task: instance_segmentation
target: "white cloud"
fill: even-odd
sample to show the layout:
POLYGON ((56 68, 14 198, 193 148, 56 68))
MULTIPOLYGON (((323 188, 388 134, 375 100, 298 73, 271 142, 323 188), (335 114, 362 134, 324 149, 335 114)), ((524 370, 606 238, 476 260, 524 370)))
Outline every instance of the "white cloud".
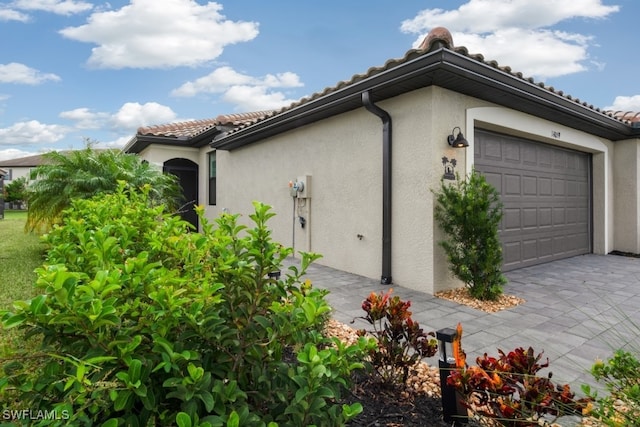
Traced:
POLYGON ((28 22, 30 19, 28 15, 13 9, 3 8, 0 4, 0 22, 8 21, 28 22))
POLYGON ((79 129, 99 129, 110 116, 108 113, 94 112, 87 108, 78 108, 73 110, 63 112, 59 114, 60 117, 66 119, 76 122, 75 127, 79 129))
POLYGON ((66 127, 58 125, 49 125, 41 123, 35 120, 23 122, 18 122, 6 128, 0 128, 0 145, 29 145, 54 143, 59 141, 64 138, 69 131, 66 127))
POLYGON ((227 102, 237 105, 240 111, 256 111, 277 109, 290 104, 296 101, 295 99, 286 99, 284 94, 280 92, 269 92, 265 86, 233 86, 227 90, 222 98, 227 102))
POLYGON ((32 10, 49 12, 60 15, 70 15, 88 11, 92 9, 93 5, 90 3, 82 1, 70 0, 15 0, 12 4, 13 7, 23 10, 32 10))
POLYGON ((112 141, 104 142, 99 142, 93 146, 95 148, 106 149, 123 149, 126 144, 131 139, 132 135, 125 136, 119 137, 112 141))
POLYGON ((239 73, 230 67, 226 66, 217 69, 208 75, 186 83, 171 92, 171 96, 188 97, 194 96, 200 93, 220 93, 225 91, 231 86, 249 84, 256 80, 250 76, 239 73))
POLYGON ((169 123, 175 121, 177 117, 176 113, 169 107, 154 102, 150 102, 143 104, 130 102, 124 104, 117 113, 114 114, 110 119, 111 124, 118 129, 130 131, 135 131, 138 127, 151 125, 161 123, 169 123))
POLYGON ((59 32, 66 37, 78 41, 96 44, 88 61, 90 65, 103 68, 162 68, 180 66, 196 66, 217 58, 227 45, 251 40, 258 35, 258 24, 253 22, 236 22, 228 20, 220 13, 222 6, 214 1, 201 5, 192 0, 162 0, 160 8, 157 0, 131 0, 131 3, 117 10, 92 13, 86 24, 76 27, 67 27, 59 32))
POLYGON ((635 95, 633 96, 617 96, 614 101, 613 105, 605 107, 604 110, 608 110, 630 112, 628 111, 640 112, 640 95, 635 95))
POLYGON ((451 31, 455 45, 467 47, 471 53, 482 53, 486 59, 495 59, 502 65, 508 65, 524 74, 539 77, 551 77, 575 73, 586 69, 585 61, 589 58, 588 52, 592 39, 587 35, 554 31, 550 27, 566 20, 578 18, 601 19, 619 11, 619 6, 604 5, 601 0, 587 0, 568 2, 560 2, 556 0, 539 0, 535 2, 528 0, 471 0, 454 10, 430 9, 421 11, 412 19, 404 21, 401 26, 402 32, 419 34, 414 47, 420 44, 430 29, 442 25, 451 31))
POLYGON ((222 94, 222 98, 226 101, 237 105, 241 111, 252 111, 268 109, 276 109, 296 101, 295 99, 287 99, 284 93, 272 89, 280 89, 294 88, 303 86, 297 74, 290 72, 280 73, 275 75, 269 74, 263 77, 253 77, 236 71, 229 66, 218 68, 208 75, 186 83, 171 92, 171 96, 190 97, 200 94, 222 94))
POLYGON ((73 121, 73 128, 77 130, 104 130, 108 128, 118 134, 124 133, 128 135, 126 138, 130 138, 132 134, 140 127, 161 123, 167 123, 183 120, 177 118, 176 114, 170 107, 154 102, 149 102, 142 104, 135 102, 129 102, 123 104, 116 113, 112 113, 95 111, 85 107, 64 111, 59 114, 61 118, 73 121))
POLYGON ((496 60, 503 66, 508 65, 515 71, 519 71, 528 76, 535 76, 539 78, 555 77, 587 70, 584 62, 588 57, 586 44, 577 44, 565 42, 561 33, 542 30, 537 31, 509 28, 485 35, 461 33, 452 33, 452 37, 457 45, 465 46, 472 53, 481 52, 486 60, 496 60), (530 46, 542 46, 538 49, 534 49, 530 46))
POLYGON ((54 74, 48 73, 44 73, 20 63, 10 63, 6 64, 0 64, 0 83, 12 83, 36 85, 48 81, 61 81, 60 77, 54 74))
POLYGON ((401 26, 402 30, 409 33, 419 33, 437 26, 443 26, 453 31, 480 33, 492 32, 505 28, 537 29, 554 25, 564 20, 578 17, 585 18, 603 18, 619 10, 618 6, 604 6, 601 0, 587 0, 568 2, 560 2, 556 0, 539 0, 535 2, 528 0, 471 0, 454 10, 446 11, 442 9, 429 9, 421 11, 412 19, 404 21, 401 26))
POLYGON ((0 150, 0 160, 7 160, 30 156, 35 154, 37 153, 31 152, 30 152, 18 149, 11 148, 9 149, 0 150))

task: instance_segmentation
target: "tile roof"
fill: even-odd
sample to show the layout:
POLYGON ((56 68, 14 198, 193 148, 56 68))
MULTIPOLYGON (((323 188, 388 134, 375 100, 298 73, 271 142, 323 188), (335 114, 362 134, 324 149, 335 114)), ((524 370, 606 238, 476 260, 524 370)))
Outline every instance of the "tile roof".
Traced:
MULTIPOLYGON (((0 167, 4 168, 19 167, 36 167, 46 163, 47 161, 45 155, 46 153, 41 154, 23 157, 0 161, 0 167)), ((62 150, 57 152, 66 155, 78 150, 62 150)), ((94 153, 111 149, 99 149, 93 148, 94 153)))
POLYGON ((169 137, 180 139, 189 139, 199 135, 217 126, 237 126, 258 120, 272 113, 272 110, 262 111, 244 113, 220 115, 215 118, 188 121, 142 127, 138 128, 137 133, 138 136, 146 136, 169 137))
POLYGON ((436 27, 431 30, 418 48, 408 50, 402 58, 392 59, 387 60, 384 65, 371 67, 364 74, 355 74, 349 80, 338 82, 335 86, 326 88, 280 109, 253 120, 247 120, 226 134, 229 135, 238 132, 256 123, 294 109, 305 104, 333 93, 364 80, 407 63, 440 48, 445 48, 472 60, 503 72, 511 76, 537 86, 549 92, 608 117, 629 125, 640 123, 640 112, 627 112, 603 110, 554 88, 546 85, 542 82, 537 82, 531 77, 526 77, 520 72, 515 72, 508 66, 500 66, 496 60, 485 60, 483 54, 470 54, 465 46, 455 47, 450 33, 445 27, 436 27))
POLYGON ((640 123, 640 112, 629 111, 623 112, 625 111, 620 111, 606 110, 605 113, 614 117, 622 121, 633 123, 640 123))
POLYGON ((6 168, 11 167, 34 167, 42 165, 44 162, 44 158, 42 154, 37 154, 39 155, 35 155, 18 158, 0 161, 0 167, 6 168))
POLYGON ((216 119, 205 119, 203 120, 197 120, 180 122, 142 127, 137 129, 137 135, 146 136, 160 136, 187 139, 197 135, 217 125, 218 124, 216 119))

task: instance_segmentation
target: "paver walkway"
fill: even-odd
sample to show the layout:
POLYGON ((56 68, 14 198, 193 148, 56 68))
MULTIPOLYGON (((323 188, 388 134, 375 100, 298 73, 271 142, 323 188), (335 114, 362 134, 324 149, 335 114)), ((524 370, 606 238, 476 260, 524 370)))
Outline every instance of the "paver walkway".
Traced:
MULTIPOLYGON (((629 346, 640 350, 640 259, 609 255, 586 255, 517 270, 505 273, 509 281, 505 288, 505 293, 524 298, 527 302, 519 306, 496 313, 488 313, 392 284, 395 295, 412 302, 413 317, 427 331, 456 326, 458 322, 462 323, 464 331, 462 343, 469 363, 474 363, 476 357, 486 353, 496 356, 498 348, 508 351, 518 347, 533 347, 536 352, 544 349, 544 355, 550 359, 550 367, 541 373, 553 372, 553 380, 557 383, 569 383, 574 391, 580 393, 581 383, 599 387, 588 371, 596 359, 605 359, 611 356, 614 348, 629 346)), ((336 320, 349 324, 355 317, 362 316, 361 303, 371 292, 385 291, 389 288, 375 280, 314 264, 309 268, 307 276, 315 286, 330 290, 328 300, 334 309, 333 315, 336 320)), ((367 326, 362 320, 357 320, 352 326, 359 328, 367 326)), ((437 367, 436 357, 425 360, 437 367)))

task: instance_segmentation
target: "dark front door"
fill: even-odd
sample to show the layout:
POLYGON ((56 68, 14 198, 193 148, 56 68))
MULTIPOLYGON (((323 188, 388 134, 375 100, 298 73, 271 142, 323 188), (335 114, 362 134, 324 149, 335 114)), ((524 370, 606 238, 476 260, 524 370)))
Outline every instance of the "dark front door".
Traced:
POLYGON ((180 209, 180 214, 183 219, 189 222, 198 228, 198 218, 194 208, 198 203, 198 165, 190 160, 184 159, 171 159, 164 163, 164 172, 176 175, 182 188, 184 197, 184 203, 180 209))

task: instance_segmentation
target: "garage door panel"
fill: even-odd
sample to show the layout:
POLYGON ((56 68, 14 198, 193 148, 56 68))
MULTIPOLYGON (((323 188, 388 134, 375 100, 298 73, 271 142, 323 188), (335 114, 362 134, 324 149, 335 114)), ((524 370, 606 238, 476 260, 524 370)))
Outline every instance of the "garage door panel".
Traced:
POLYGON ((504 265, 513 265, 521 262, 522 257, 520 247, 522 242, 512 242, 504 244, 503 249, 503 255, 504 265))
POLYGON ((590 224, 590 196, 589 173, 590 158, 587 154, 509 136, 501 135, 476 129, 475 138, 475 166, 500 193, 503 206, 503 217, 500 227, 500 238, 503 245, 504 271, 590 252, 591 245, 590 224))
POLYGON ((552 194, 552 179, 544 177, 540 177, 539 179, 538 177, 538 195, 543 196, 551 196, 552 194))
POLYGON ((533 147, 525 145, 526 146, 522 146, 522 160, 524 165, 534 166, 538 164, 538 159, 537 150, 533 147))
POLYGON ((566 217, 566 221, 567 225, 575 225, 579 224, 578 217, 578 210, 579 209, 571 207, 573 208, 567 208, 566 211, 567 216, 566 217))
POLYGON ((567 193, 565 193, 565 188, 566 180, 562 178, 554 178, 553 181, 553 196, 563 196, 567 193))
POLYGON ((527 261, 534 260, 538 258, 537 241, 535 238, 530 240, 524 240, 522 245, 523 253, 523 257, 522 255, 523 260, 527 261))
POLYGON ((521 179, 520 175, 512 174, 503 174, 504 187, 504 191, 505 195, 514 195, 521 196, 522 194, 521 179))
POLYGON ((566 211, 564 207, 555 207, 557 208, 553 208, 553 226, 564 226, 566 222, 566 211))
POLYGON ((522 222, 523 228, 537 228, 538 224, 538 209, 534 207, 532 208, 522 208, 522 222))
POLYGON ((502 177, 501 173, 496 173, 488 171, 482 173, 485 177, 487 182, 493 186, 500 193, 502 193, 502 177))
POLYGON ((539 161, 538 165, 542 167, 546 166, 547 167, 552 167, 553 163, 553 154, 551 150, 545 147, 542 147, 538 150, 539 154, 539 161))
POLYGON ((547 207, 542 207, 537 209, 538 211, 539 227, 551 227, 552 225, 552 209, 547 207))
POLYGON ((503 209, 503 227, 505 231, 512 230, 519 230, 522 228, 521 217, 521 210, 518 208, 503 209))
POLYGON ((515 163, 519 164, 521 162, 520 149, 519 145, 514 145, 505 144, 503 147, 504 157, 504 161, 508 163, 515 163))
POLYGON ((484 150, 482 150, 482 154, 484 158, 492 160, 496 160, 502 163, 502 144, 498 141, 487 141, 487 143, 484 147, 484 150))
POLYGON ((567 169, 567 156, 565 152, 561 151, 553 150, 553 160, 554 158, 553 164, 554 168, 562 171, 566 171, 567 169))
POLYGON ((522 194, 526 196, 537 196, 537 177, 533 176, 522 176, 522 194))

